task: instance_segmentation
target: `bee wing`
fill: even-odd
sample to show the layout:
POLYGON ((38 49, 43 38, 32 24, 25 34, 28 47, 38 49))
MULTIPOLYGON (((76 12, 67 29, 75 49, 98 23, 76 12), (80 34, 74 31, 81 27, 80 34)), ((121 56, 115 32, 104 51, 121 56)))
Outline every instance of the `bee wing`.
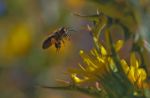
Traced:
POLYGON ((55 37, 54 35, 50 36, 43 42, 42 48, 45 49, 49 48, 53 43, 55 40, 56 42, 55 37))

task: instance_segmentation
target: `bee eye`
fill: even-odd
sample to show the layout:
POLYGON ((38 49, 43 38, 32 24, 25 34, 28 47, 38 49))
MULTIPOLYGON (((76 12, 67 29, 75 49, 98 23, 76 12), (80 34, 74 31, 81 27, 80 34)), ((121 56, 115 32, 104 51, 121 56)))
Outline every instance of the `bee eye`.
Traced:
POLYGON ((65 32, 68 32, 68 30, 69 29, 65 28, 65 32))

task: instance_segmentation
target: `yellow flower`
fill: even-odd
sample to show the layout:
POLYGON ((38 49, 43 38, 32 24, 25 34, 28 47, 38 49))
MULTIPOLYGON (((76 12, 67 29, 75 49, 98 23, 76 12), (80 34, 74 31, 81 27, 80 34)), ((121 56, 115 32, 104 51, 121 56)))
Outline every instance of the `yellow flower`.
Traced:
POLYGON ((146 79, 147 75, 144 69, 139 67, 140 63, 139 65, 139 61, 138 61, 134 52, 133 52, 129 55, 131 55, 130 58, 130 66, 127 64, 125 60, 122 60, 121 62, 124 70, 127 75, 129 80, 130 80, 132 84, 137 85, 139 87, 143 87, 143 84, 146 79))
MULTIPOLYGON (((84 82, 87 81, 94 79, 96 79, 97 76, 103 77, 103 75, 105 75, 109 73, 111 71, 115 72, 118 71, 114 62, 110 55, 108 55, 108 53, 104 46, 100 44, 98 44, 99 50, 101 51, 95 50, 97 49, 93 49, 88 53, 86 53, 82 50, 80 50, 80 56, 81 56, 83 60, 83 64, 79 64, 80 69, 76 70, 74 69, 70 70, 71 74, 71 77, 75 83, 80 83, 84 81, 84 82), (77 77, 77 74, 82 75, 84 77, 86 77, 86 80, 85 78, 83 79, 79 79, 81 78, 77 77)), ((121 48, 123 44, 123 42, 124 41, 120 40, 116 42, 115 47, 116 51, 119 51, 121 48)))

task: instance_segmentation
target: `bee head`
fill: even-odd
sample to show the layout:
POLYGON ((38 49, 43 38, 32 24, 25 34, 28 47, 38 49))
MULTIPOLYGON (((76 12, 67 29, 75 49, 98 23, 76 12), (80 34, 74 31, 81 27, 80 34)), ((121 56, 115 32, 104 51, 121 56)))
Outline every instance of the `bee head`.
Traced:
POLYGON ((72 30, 72 27, 62 27, 59 29, 59 33, 63 36, 65 37, 70 36, 70 32, 73 32, 71 31, 76 32, 73 28, 72 30))
POLYGON ((73 27, 61 27, 59 31, 62 32, 68 33, 68 31, 71 32, 69 31, 77 32, 73 29, 71 28, 73 27))
POLYGON ((60 27, 60 32, 67 32, 68 30, 68 28, 66 27, 62 27, 61 29, 60 27))
POLYGON ((60 28, 59 32, 62 36, 66 36, 68 32, 68 28, 64 27, 60 28))

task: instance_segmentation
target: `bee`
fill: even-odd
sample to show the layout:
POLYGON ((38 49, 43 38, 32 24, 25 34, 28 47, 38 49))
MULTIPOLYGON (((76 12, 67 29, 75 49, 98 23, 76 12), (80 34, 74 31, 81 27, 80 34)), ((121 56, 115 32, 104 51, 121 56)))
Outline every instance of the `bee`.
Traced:
POLYGON ((69 40, 70 35, 68 34, 68 30, 69 31, 67 27, 62 27, 60 28, 51 34, 50 35, 50 36, 45 39, 42 46, 43 49, 47 49, 53 45, 55 45, 55 48, 58 50, 60 50, 62 43, 64 43, 64 38, 68 38, 69 40))

